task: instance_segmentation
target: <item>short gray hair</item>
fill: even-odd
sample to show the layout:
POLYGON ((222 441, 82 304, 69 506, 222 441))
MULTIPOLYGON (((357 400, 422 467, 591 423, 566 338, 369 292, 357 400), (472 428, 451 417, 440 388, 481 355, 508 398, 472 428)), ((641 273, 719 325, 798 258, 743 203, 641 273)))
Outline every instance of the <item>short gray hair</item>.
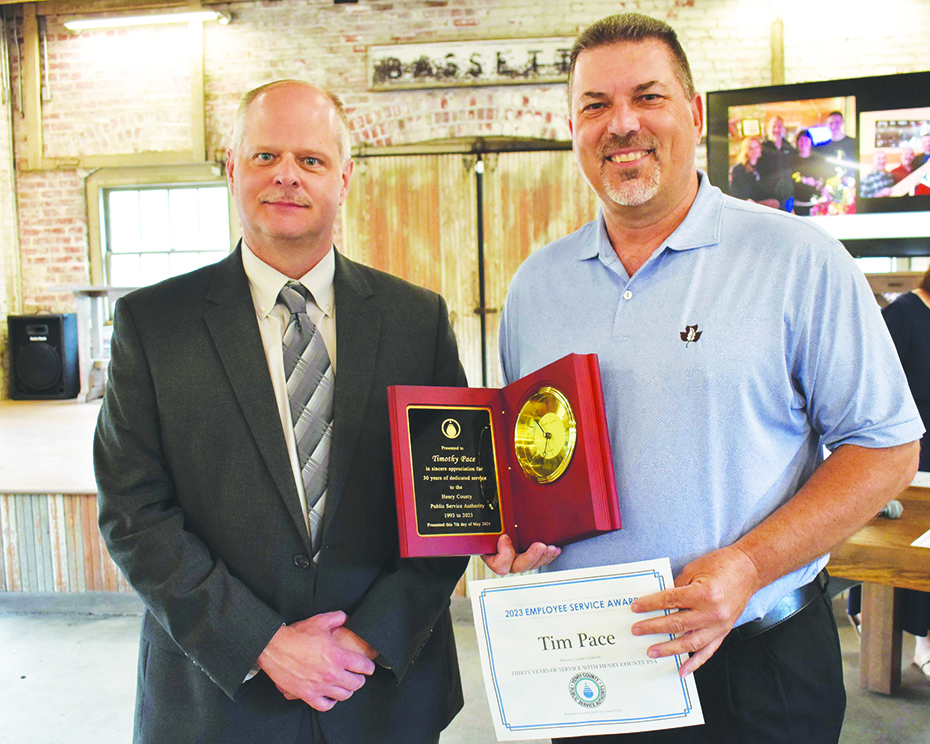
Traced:
POLYGON ((578 57, 583 51, 624 42, 638 42, 654 39, 664 43, 671 54, 673 71, 689 100, 693 98, 696 92, 688 59, 673 28, 665 22, 642 14, 629 12, 610 16, 597 21, 579 34, 571 48, 568 84, 569 107, 571 105, 572 87, 575 68, 578 57))
POLYGON ((240 100, 235 116, 235 120, 231 144, 232 152, 238 152, 245 137, 247 112, 253 101, 261 94, 271 89, 284 85, 293 84, 305 86, 318 91, 326 97, 333 105, 338 117, 340 130, 337 142, 343 164, 351 158, 351 138, 349 121, 342 101, 339 96, 327 89, 316 86, 301 80, 291 79, 281 79, 254 88, 246 93, 240 100))

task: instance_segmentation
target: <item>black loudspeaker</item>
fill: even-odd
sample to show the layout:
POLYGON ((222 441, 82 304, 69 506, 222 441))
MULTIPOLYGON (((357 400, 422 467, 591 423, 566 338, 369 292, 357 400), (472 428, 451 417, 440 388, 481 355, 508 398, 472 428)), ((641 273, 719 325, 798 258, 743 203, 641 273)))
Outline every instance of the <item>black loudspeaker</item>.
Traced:
POLYGON ((77 396, 80 389, 77 332, 77 319, 75 314, 48 315, 8 316, 8 333, 10 353, 10 398, 15 400, 69 399, 77 396))

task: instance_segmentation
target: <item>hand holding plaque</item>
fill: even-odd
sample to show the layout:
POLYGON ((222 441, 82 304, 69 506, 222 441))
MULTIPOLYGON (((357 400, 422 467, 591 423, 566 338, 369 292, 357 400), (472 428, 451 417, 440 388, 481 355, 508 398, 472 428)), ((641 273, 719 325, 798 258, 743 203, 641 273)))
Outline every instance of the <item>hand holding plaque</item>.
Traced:
POLYGON ((394 461, 400 546, 403 557, 494 553, 498 536, 507 532, 520 552, 534 542, 563 544, 621 527, 597 356, 571 354, 501 389, 394 386, 388 389, 394 461))

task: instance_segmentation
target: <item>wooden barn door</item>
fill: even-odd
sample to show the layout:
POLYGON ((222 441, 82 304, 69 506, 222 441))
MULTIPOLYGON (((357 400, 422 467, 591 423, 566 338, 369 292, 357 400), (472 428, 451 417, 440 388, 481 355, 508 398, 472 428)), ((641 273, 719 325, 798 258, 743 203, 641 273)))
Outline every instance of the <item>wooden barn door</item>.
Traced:
POLYGON ((340 247, 348 257, 438 292, 447 302, 462 361, 471 386, 481 386, 481 317, 474 312, 479 303, 479 277, 474 169, 475 156, 454 155, 413 155, 357 158, 348 198, 343 208, 343 226, 340 247))
POLYGON ((584 179, 570 150, 508 152, 485 155, 484 192, 484 264, 485 290, 487 306, 488 387, 503 386, 498 350, 500 313, 511 279, 519 266, 531 253, 558 238, 567 235, 593 219, 597 211, 596 196, 584 179))
MULTIPOLYGON (((498 352, 500 313, 512 275, 531 252, 587 223, 596 213, 596 198, 580 173, 570 150, 482 154, 484 173, 476 172, 477 155, 409 155, 357 158, 348 200, 343 210, 341 249, 349 257, 439 292, 446 300, 470 386, 482 386, 484 375, 490 388, 503 385, 498 352)), ((465 575, 465 582, 493 576, 479 559, 473 558, 465 575)))

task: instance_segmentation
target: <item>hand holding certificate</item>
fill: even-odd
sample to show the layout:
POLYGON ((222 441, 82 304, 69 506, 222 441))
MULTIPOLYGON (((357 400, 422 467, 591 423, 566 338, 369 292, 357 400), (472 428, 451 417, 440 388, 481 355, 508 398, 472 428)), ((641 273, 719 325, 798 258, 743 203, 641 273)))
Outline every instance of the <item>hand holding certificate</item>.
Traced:
POLYGON ((676 656, 650 659, 646 652, 657 636, 633 636, 630 627, 644 615, 634 615, 629 607, 635 599, 673 586, 668 559, 472 582, 472 601, 485 682, 497 737, 501 741, 656 730, 702 724, 703 720, 693 676, 679 677, 680 659, 676 656))

